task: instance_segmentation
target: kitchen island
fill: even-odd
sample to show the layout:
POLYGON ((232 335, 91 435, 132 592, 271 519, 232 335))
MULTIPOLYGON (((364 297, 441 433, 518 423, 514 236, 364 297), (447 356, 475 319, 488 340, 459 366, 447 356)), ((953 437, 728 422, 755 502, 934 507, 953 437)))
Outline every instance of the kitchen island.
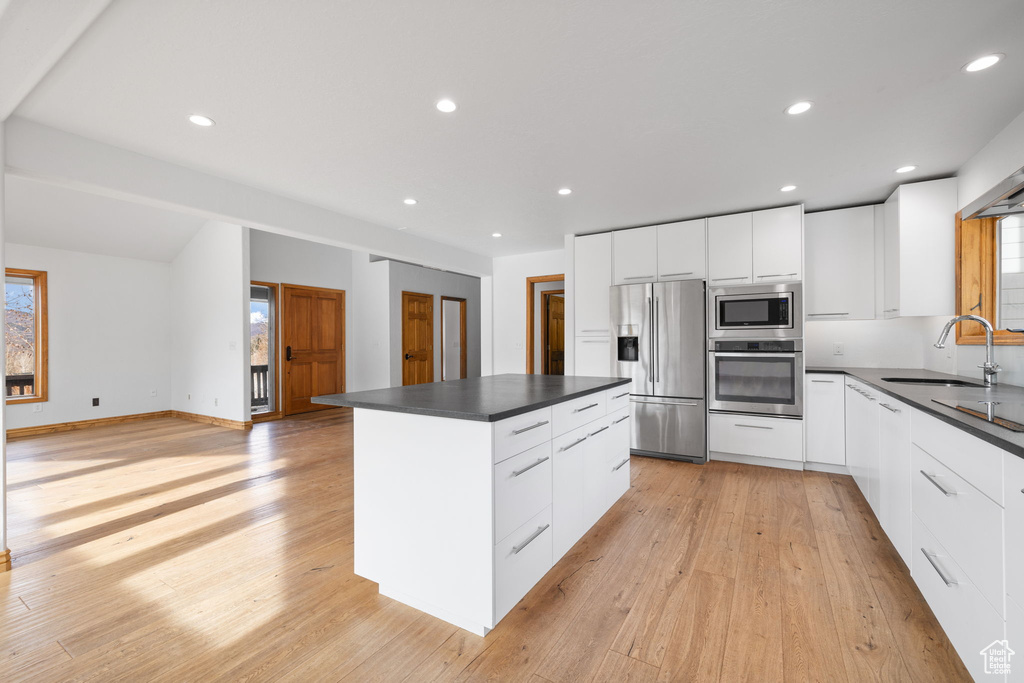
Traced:
POLYGON ((317 397, 313 402, 354 408, 354 573, 378 583, 380 593, 479 635, 487 634, 629 488, 630 380, 622 378, 527 375, 502 375, 317 397))

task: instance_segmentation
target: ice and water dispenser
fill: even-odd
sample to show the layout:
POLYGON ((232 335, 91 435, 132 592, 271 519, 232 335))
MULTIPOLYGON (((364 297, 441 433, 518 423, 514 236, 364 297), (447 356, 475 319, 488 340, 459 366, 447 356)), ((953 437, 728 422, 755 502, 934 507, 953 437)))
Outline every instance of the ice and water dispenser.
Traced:
POLYGON ((617 360, 620 362, 635 362, 639 361, 639 347, 640 325, 617 325, 617 360))

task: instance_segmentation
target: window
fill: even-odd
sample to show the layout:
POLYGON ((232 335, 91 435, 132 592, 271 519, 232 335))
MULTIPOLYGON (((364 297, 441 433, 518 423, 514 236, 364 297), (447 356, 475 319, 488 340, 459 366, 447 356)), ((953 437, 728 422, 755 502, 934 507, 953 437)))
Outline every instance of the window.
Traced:
POLYGON ((8 268, 6 272, 5 291, 6 392, 7 403, 26 402, 39 402, 47 400, 47 361, 48 353, 46 272, 8 268))
POLYGON ((276 310, 277 286, 272 283, 252 282, 250 292, 250 333, 251 411, 252 415, 277 415, 276 310))

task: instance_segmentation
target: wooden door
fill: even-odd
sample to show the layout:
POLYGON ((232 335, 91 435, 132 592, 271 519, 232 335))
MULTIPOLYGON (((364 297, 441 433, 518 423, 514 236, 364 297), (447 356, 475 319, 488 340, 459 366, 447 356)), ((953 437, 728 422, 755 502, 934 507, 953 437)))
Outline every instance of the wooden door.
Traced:
POLYGON ((554 375, 564 375, 564 290, 557 290, 543 293, 545 315, 542 333, 543 355, 543 374, 554 375))
POLYGON ((332 407, 310 403, 310 397, 344 392, 344 328, 345 308, 344 291, 289 285, 283 285, 283 338, 285 371, 284 392, 284 414, 288 415, 324 409, 332 407))
POLYGON ((433 344, 433 295, 408 292, 402 292, 402 369, 403 385, 410 385, 433 382, 434 361, 433 344))

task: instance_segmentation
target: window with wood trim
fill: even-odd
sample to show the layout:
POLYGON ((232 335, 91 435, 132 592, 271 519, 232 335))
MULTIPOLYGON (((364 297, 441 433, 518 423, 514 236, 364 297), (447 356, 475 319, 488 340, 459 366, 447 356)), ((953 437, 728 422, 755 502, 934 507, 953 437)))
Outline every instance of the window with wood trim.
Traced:
POLYGON ((48 335, 47 314, 47 275, 45 271, 39 271, 7 268, 5 286, 6 399, 8 403, 27 402, 41 402, 47 400, 48 335))

